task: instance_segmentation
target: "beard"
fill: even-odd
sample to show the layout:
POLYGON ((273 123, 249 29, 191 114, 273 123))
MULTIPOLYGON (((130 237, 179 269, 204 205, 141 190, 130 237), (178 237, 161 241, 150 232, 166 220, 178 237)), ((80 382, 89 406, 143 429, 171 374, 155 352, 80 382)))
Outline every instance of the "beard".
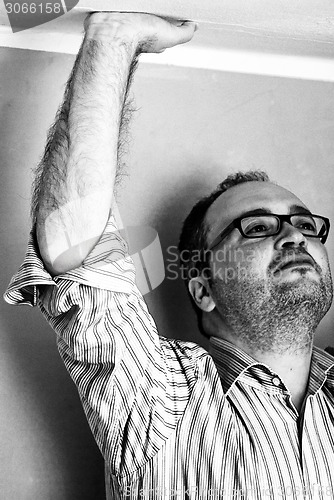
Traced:
POLYGON ((218 310, 225 324, 235 337, 252 351, 269 352, 277 354, 290 353, 311 349, 316 328, 329 309, 333 299, 333 286, 329 267, 323 271, 319 268, 320 279, 309 278, 307 270, 298 270, 300 276, 294 281, 281 281, 268 271, 266 278, 261 278, 250 273, 243 273, 244 276, 225 282, 219 276, 211 281, 213 296, 218 310))

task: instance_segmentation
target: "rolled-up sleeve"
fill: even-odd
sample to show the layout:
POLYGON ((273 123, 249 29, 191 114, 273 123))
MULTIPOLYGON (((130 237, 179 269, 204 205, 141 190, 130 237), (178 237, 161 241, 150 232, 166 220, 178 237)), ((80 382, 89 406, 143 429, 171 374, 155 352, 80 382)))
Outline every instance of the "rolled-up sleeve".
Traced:
POLYGON ((155 324, 135 283, 135 272, 132 260, 127 254, 126 245, 117 231, 114 221, 111 217, 100 240, 80 267, 53 278, 45 271, 32 230, 25 260, 18 272, 12 279, 4 296, 6 301, 12 304, 23 304, 38 305, 57 335, 58 349, 71 376, 77 386, 90 427, 112 474, 128 474, 140 467, 158 451, 174 429, 186 406, 193 379, 192 371, 180 365, 175 370, 175 360, 170 360, 170 350, 164 348, 158 335, 155 324))

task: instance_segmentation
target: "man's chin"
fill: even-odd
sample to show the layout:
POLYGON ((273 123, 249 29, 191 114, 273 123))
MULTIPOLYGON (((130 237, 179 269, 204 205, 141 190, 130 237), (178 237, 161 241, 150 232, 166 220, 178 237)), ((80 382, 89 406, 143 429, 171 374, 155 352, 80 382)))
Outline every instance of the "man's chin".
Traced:
POLYGON ((284 308, 290 306, 296 311, 300 306, 316 316, 322 317, 328 310, 332 301, 331 291, 323 284, 317 272, 310 276, 296 273, 295 277, 289 275, 286 279, 282 279, 275 287, 275 295, 279 303, 284 304, 284 308))

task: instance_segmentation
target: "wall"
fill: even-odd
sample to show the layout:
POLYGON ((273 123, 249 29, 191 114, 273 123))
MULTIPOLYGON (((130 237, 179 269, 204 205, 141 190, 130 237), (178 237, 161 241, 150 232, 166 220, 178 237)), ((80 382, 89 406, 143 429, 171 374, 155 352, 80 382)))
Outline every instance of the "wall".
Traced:
MULTIPOLYGON (((118 202, 124 222, 131 225, 147 224, 157 229, 167 259, 167 246, 176 245, 182 220, 197 198, 206 193, 231 171, 255 167, 266 169, 272 178, 293 191, 316 212, 334 218, 332 196, 334 185, 334 99, 331 84, 227 74, 177 68, 142 66, 138 71, 134 87, 138 111, 133 121, 131 152, 128 159, 128 174, 119 193, 118 202)), ((1 302, 0 337, 1 376, 0 381, 0 499, 30 500, 98 500, 103 498, 103 464, 89 431, 76 392, 58 356, 53 333, 36 310, 27 307, 13 308, 1 302)), ((47 129, 52 122, 74 59, 70 56, 6 49, 0 49, 1 120, 0 124, 1 188, 1 287, 3 291, 23 258, 29 230, 29 206, 31 170, 42 154, 47 129)), ((146 298, 162 334, 196 341, 206 345, 196 329, 196 322, 180 281, 167 279, 146 298)), ((320 326, 316 344, 321 346, 334 345, 331 329, 333 309, 320 326)), ((333 236, 329 238, 328 247, 333 264, 333 236)), ((167 277, 172 278, 167 266, 167 277)))

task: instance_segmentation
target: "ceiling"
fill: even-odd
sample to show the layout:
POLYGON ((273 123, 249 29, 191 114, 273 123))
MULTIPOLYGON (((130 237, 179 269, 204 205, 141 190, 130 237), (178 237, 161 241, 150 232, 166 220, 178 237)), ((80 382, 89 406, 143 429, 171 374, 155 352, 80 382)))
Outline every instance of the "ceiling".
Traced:
POLYGON ((158 56, 147 55, 144 61, 162 64, 173 64, 219 70, 272 75, 293 78, 302 78, 334 82, 334 0, 161 0, 79 0, 75 8, 65 15, 37 27, 18 32, 12 33, 4 6, 0 3, 0 46, 17 47, 27 49, 72 53, 76 53, 79 47, 82 35, 82 23, 87 12, 94 10, 115 10, 148 12, 170 17, 197 20, 200 28, 191 43, 183 47, 178 47, 158 56))
POLYGON ((144 12, 152 12, 165 16, 171 16, 182 19, 190 19, 205 23, 205 32, 202 37, 211 45, 247 50, 312 55, 330 57, 334 55, 334 5, 333 0, 208 0, 144 0, 80 0, 78 7, 89 10, 132 10, 144 12))

